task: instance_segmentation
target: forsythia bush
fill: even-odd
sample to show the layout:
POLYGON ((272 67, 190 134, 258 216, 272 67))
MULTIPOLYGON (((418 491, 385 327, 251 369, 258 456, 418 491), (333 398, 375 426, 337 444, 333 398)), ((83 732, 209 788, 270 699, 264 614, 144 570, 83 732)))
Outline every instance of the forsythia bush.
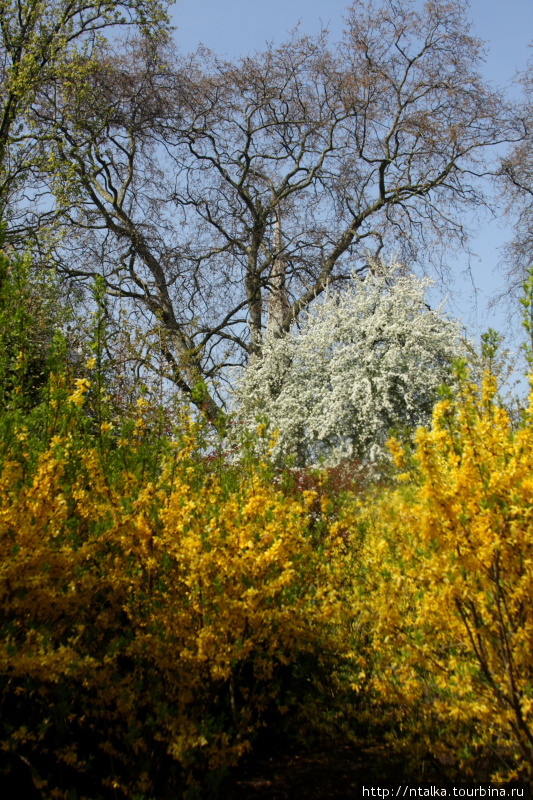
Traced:
POLYGON ((367 664, 373 689, 397 716, 397 733, 409 734, 413 746, 420 742, 438 757, 453 757, 460 768, 485 766, 498 777, 533 775, 533 396, 522 427, 514 431, 507 413, 496 398, 496 380, 488 373, 480 390, 464 379, 457 398, 450 397, 436 404, 431 430, 418 430, 414 458, 409 460, 397 443, 390 444, 401 471, 397 488, 388 489, 361 510, 360 525, 365 534, 361 557, 360 591, 366 610, 372 644, 367 664))
POLYGON ((226 770, 248 750, 261 726, 274 725, 275 730, 373 735, 379 727, 414 753, 430 753, 458 769, 487 770, 504 778, 533 773, 533 397, 518 429, 496 397, 496 379, 489 373, 480 389, 458 371, 458 391, 435 405, 431 430, 419 429, 413 454, 390 442, 398 468, 397 481, 363 496, 360 465, 353 462, 319 473, 274 470, 245 453, 270 449, 266 424, 242 449, 238 465, 213 455, 213 440, 184 415, 169 435, 179 415, 146 399, 146 387, 137 386, 126 404, 113 401, 105 356, 105 307, 96 287, 89 360, 83 366, 53 327, 45 309, 36 321, 28 311, 28 269, 0 257, 0 387, 4 401, 0 413, 0 779, 4 793, 28 794, 32 783, 41 798, 125 798, 144 800, 215 795, 226 770), (9 310, 19 302, 15 325, 9 328, 9 310))
MULTIPOLYGON (((0 736, 3 770, 29 773, 44 797, 66 797, 73 786, 82 786, 81 796, 170 797, 192 788, 197 774, 218 776, 241 755, 267 712, 290 701, 279 680, 301 659, 311 659, 315 670, 350 656, 339 592, 343 579, 344 548, 323 534, 319 544, 308 528, 313 492, 298 500, 277 492, 263 466, 240 465, 238 474, 219 462, 203 459, 194 426, 185 422, 179 438, 162 446, 154 462, 143 402, 126 435, 113 435, 111 423, 103 423, 99 435, 89 432, 83 406, 93 389, 88 379, 78 379, 73 391, 57 380, 49 401, 49 441, 38 456, 27 446, 32 431, 16 425, 3 446, 0 476, 0 736)), ((313 675, 306 676, 311 694, 313 675)))

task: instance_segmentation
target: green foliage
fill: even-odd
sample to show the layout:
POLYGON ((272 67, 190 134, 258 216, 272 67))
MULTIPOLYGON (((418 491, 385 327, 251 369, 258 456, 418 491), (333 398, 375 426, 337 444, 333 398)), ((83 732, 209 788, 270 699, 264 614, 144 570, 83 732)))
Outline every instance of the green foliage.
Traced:
POLYGON ((492 370, 492 366, 491 361, 495 358, 502 343, 502 336, 495 329, 490 328, 481 336, 482 346, 482 357, 488 361, 488 367, 491 372, 492 370))
POLYGON ((531 266, 526 279, 523 283, 523 294, 520 300, 522 307, 522 321, 529 338, 529 342, 524 345, 524 349, 526 356, 527 362, 531 371, 533 371, 533 266, 531 266))
POLYGON ((61 307, 58 286, 52 273, 37 272, 32 267, 30 254, 20 256, 6 250, 4 232, 0 228, 0 400, 5 410, 19 410, 23 415, 38 404, 52 368, 66 359, 66 343, 61 330, 66 324, 68 317, 66 309, 61 307))

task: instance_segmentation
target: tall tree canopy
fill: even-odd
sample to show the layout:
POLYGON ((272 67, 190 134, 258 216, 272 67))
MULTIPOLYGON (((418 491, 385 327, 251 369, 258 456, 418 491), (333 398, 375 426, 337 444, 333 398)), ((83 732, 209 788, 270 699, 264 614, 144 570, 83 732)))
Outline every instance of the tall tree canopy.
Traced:
POLYGON ((13 205, 17 189, 27 188, 28 172, 36 169, 35 156, 35 131, 28 129, 28 114, 42 90, 58 83, 69 84, 81 92, 87 67, 105 29, 115 29, 133 25, 145 35, 161 34, 166 24, 165 4, 157 0, 92 0, 88 3, 83 0, 0 0, 0 212, 5 212, 6 206, 13 205))
POLYGON ((99 56, 87 62, 82 92, 75 81, 51 74, 32 107, 31 124, 42 151, 37 183, 52 193, 67 233, 53 255, 60 269, 79 281, 103 274, 109 294, 138 308, 156 337, 173 381, 214 420, 223 402, 215 387, 230 365, 261 359, 266 329, 281 337, 327 287, 367 273, 371 256, 395 248, 406 263, 423 262, 443 244, 465 241, 464 212, 484 202, 475 176, 482 171, 486 149, 508 136, 504 99, 484 83, 479 72, 483 49, 470 34, 462 2, 429 1, 421 12, 409 1, 355 2, 349 10, 344 40, 332 51, 325 37, 294 36, 284 45, 229 63, 201 50, 191 58, 175 54, 167 40, 129 39, 122 48, 95 44, 99 56))

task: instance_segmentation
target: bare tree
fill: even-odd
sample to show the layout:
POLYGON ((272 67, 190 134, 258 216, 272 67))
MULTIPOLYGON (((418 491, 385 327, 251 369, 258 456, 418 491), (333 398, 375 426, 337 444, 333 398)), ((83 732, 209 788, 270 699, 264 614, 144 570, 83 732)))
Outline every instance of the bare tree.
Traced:
POLYGON ((81 88, 93 48, 106 29, 134 26, 146 35, 161 35, 167 24, 164 4, 156 0, 93 0, 89 3, 79 0, 0 0, 0 216, 4 216, 8 208, 12 221, 20 193, 28 199, 27 191, 32 189, 28 177, 37 170, 35 131, 28 127, 28 115, 42 87, 59 80, 75 83, 81 88))
POLYGON ((502 160, 499 177, 504 197, 507 202, 507 213, 515 220, 515 232, 513 237, 504 248, 504 265, 507 279, 506 296, 512 303, 522 292, 522 283, 527 277, 528 271, 533 265, 533 62, 529 63, 526 73, 520 77, 524 92, 522 102, 518 104, 514 114, 517 141, 502 160))
POLYGON ((283 249, 282 214, 279 205, 274 211, 274 227, 273 244, 276 255, 270 274, 270 294, 268 310, 268 326, 275 335, 279 335, 283 328, 283 323, 290 310, 290 303, 287 290, 286 281, 287 264, 283 249))
POLYGON ((399 250, 403 259, 422 264, 437 242, 465 242, 464 212, 485 202, 475 178, 482 172, 486 148, 507 138, 509 128, 503 98, 484 84, 478 72, 482 52, 480 43, 470 36, 461 2, 435 0, 418 13, 410 2, 385 0, 376 6, 355 2, 349 11, 345 37, 335 52, 329 51, 325 34, 316 38, 294 35, 288 43, 231 64, 202 51, 189 59, 131 43, 121 56, 103 51, 89 92, 58 85, 44 96, 34 122, 47 130, 53 176, 47 180, 64 212, 69 234, 56 256, 61 267, 77 279, 103 273, 110 293, 141 305, 166 332, 165 353, 174 381, 214 420, 221 406, 211 388, 229 365, 260 358, 270 310, 278 335, 282 335, 329 284, 343 282, 355 271, 364 276, 370 259, 384 248, 399 250))

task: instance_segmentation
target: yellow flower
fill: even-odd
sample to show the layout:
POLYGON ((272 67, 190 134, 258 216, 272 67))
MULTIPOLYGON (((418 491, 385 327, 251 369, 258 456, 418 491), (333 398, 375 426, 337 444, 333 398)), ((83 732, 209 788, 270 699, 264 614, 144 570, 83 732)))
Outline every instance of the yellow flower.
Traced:
POLYGON ((82 378, 75 380, 76 389, 74 393, 69 396, 68 400, 76 406, 78 407, 82 406, 85 400, 85 396, 91 385, 90 381, 86 379, 82 378))

